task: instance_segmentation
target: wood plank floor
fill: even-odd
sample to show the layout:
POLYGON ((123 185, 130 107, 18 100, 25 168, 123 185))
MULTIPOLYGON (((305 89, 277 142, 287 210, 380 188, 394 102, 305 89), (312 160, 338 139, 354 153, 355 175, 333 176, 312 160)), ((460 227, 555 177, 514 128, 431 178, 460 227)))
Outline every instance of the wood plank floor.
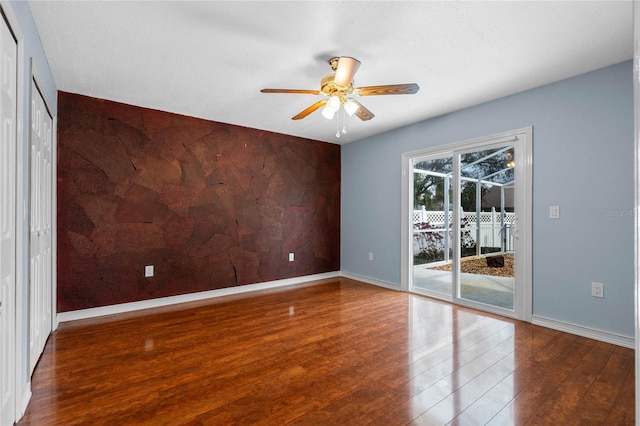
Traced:
POLYGON ((416 295, 392 291, 346 279, 335 279, 300 287, 229 297, 140 313, 64 323, 50 338, 32 379, 32 399, 19 425, 286 425, 523 425, 634 424, 634 354, 633 350, 463 308, 416 295))

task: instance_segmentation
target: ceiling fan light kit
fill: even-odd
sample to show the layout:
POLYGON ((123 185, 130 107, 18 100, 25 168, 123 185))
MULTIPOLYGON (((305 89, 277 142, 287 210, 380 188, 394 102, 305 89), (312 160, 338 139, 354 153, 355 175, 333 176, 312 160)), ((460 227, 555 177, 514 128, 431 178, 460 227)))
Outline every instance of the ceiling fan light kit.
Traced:
MULTIPOLYGON (((360 65, 360 61, 351 57, 344 56, 342 57, 334 57, 329 60, 329 64, 334 72, 322 78, 320 90, 282 89, 262 89, 261 93, 279 93, 320 95, 329 97, 319 101, 297 114, 291 119, 296 120, 304 118, 316 110, 324 107, 321 113, 326 119, 332 119, 339 110, 341 105, 346 113, 350 116, 355 115, 363 121, 368 121, 375 115, 353 97, 358 96, 390 95, 403 94, 416 94, 420 87, 415 83, 359 87, 355 87, 353 78, 360 65)), ((343 127, 342 132, 346 134, 346 127, 343 127)), ((340 137, 339 130, 335 137, 340 137)))
POLYGON ((340 109, 341 101, 339 97, 334 95, 330 97, 321 113, 324 117, 328 119, 332 119, 337 111, 340 109))
POLYGON ((359 106, 357 102, 350 98, 349 98, 345 100, 344 107, 345 110, 349 116, 353 116, 353 115, 359 108, 359 106))

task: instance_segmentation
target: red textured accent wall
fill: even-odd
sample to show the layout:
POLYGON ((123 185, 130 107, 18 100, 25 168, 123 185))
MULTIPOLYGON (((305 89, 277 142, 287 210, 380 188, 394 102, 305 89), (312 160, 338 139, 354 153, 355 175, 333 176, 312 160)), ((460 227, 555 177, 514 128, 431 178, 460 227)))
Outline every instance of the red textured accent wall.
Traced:
POLYGON ((337 145, 214 122, 72 94, 60 92, 58 112, 58 162, 57 166, 58 212, 58 311, 63 312, 340 270, 340 149, 337 145), (155 265, 155 277, 144 278, 144 265, 155 265), (295 252, 295 262, 288 262, 288 252, 295 252))

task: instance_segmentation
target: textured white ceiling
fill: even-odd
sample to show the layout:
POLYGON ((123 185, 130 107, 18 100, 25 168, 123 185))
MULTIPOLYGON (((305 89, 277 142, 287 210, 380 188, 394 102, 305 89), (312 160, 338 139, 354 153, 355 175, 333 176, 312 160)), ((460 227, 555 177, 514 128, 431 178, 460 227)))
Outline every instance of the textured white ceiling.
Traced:
POLYGON ((65 91, 223 122, 335 143, 344 143, 631 59, 633 54, 632 1, 603 1, 401 2, 331 1, 327 2, 219 1, 29 1, 58 89, 65 91), (348 134, 336 140, 336 122, 326 120, 318 111, 297 122, 290 118, 319 99, 316 95, 260 94, 260 88, 319 89, 321 77, 332 72, 326 61, 333 56, 352 56, 363 62, 355 77, 356 86, 418 82, 421 89, 416 95, 362 97, 360 101, 376 115, 366 123, 354 117, 347 119, 348 134))

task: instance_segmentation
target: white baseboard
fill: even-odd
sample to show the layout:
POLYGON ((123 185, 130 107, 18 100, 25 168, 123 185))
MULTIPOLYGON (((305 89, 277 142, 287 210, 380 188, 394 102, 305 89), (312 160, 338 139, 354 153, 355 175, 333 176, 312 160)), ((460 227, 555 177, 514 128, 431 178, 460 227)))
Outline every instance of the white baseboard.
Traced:
POLYGON ((635 348, 635 339, 633 338, 595 329, 590 328, 574 324, 556 320, 540 316, 533 315, 532 320, 533 324, 584 337, 612 344, 633 349, 635 348))
POLYGON ((351 273, 342 271, 341 274, 342 277, 351 279, 378 286, 390 289, 400 291, 400 285, 396 283, 389 282, 351 273))
POLYGON ((59 323, 136 311, 145 309, 169 306, 182 303, 198 301, 219 297, 281 287, 296 285, 324 279, 336 278, 341 276, 339 271, 331 272, 253 284, 232 287, 201 292, 165 297, 140 301, 87 309, 58 313, 56 318, 59 323))
MULTIPOLYGON (((160 298, 95 308, 58 313, 56 318, 59 323, 129 312, 145 309, 168 306, 182 303, 198 301, 225 296, 239 294, 280 287, 297 285, 319 280, 342 277, 393 290, 400 291, 400 284, 389 282, 343 271, 331 272, 247 285, 160 298)), ((533 324, 629 348, 635 349, 635 339, 633 338, 548 318, 541 316, 533 315, 532 320, 533 324)), ((31 394, 29 383, 23 392, 23 403, 25 410, 31 394)))

